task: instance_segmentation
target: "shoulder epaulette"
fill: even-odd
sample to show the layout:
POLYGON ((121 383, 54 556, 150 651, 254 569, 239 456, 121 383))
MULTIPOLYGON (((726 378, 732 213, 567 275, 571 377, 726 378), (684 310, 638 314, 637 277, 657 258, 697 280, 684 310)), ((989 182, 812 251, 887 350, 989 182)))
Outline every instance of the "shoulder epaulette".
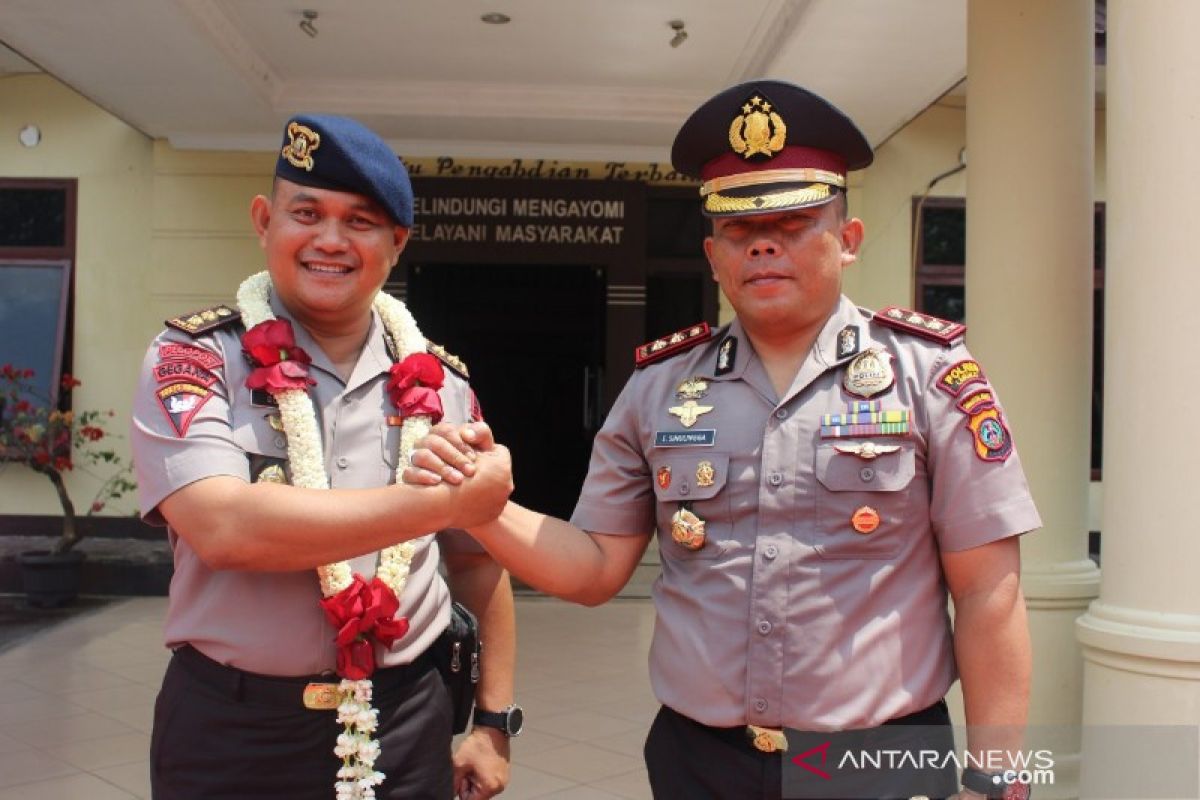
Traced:
POLYGON ((950 346, 965 334, 966 326, 961 323, 945 320, 896 306, 890 306, 881 310, 874 315, 874 321, 882 325, 950 346))
POLYGON ((427 340, 427 352, 435 356, 454 372, 464 379, 469 381, 469 373, 466 364, 458 357, 447 352, 442 346, 427 340))
POLYGON ((647 365, 689 349, 694 346, 709 340, 712 336, 711 328, 707 322, 697 324, 639 346, 635 350, 635 368, 639 369, 647 365))
POLYGON ((193 337, 197 337, 211 330, 225 326, 238 321, 241 316, 240 312, 224 304, 220 304, 165 320, 165 324, 182 331, 193 337))

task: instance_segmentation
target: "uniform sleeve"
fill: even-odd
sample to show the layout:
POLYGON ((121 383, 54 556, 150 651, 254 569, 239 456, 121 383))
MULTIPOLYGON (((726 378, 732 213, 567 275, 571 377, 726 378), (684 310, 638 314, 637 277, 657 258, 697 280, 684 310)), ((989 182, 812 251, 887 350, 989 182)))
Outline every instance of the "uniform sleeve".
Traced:
POLYGON ((936 361, 927 382, 924 407, 928 426, 928 466, 931 484, 930 519, 941 551, 960 551, 1036 529, 1042 524, 1029 490, 999 398, 980 366, 961 345, 946 351, 936 361))
POLYGON ((158 337, 148 350, 142 366, 133 406, 131 426, 131 447, 137 475, 139 504, 142 516, 149 524, 164 525, 165 521, 158 510, 158 505, 176 490, 206 477, 228 475, 249 481, 249 464, 246 454, 233 440, 223 353, 213 338, 185 342, 175 341, 169 332, 158 337), (164 348, 172 348, 184 354, 164 356, 164 348))
POLYGON ((571 519, 572 524, 589 532, 615 534, 645 535, 654 531, 654 498, 649 468, 645 459, 639 422, 639 412, 646 372, 637 371, 622 391, 594 441, 588 472, 579 500, 571 519))

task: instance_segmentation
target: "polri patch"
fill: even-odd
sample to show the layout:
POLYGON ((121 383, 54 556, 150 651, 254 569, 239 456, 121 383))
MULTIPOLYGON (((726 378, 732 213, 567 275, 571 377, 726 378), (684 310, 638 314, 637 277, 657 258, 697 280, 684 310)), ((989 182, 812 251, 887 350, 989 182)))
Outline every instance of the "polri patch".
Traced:
POLYGON ((209 370, 213 370, 223 365, 222 357, 204 348, 185 344, 171 342, 160 344, 158 350, 160 361, 190 361, 209 370))
POLYGON ((984 461, 1004 461, 1011 455, 1013 448, 1011 437, 999 410, 992 405, 971 416, 967 425, 974 437, 974 445, 977 456, 984 461))
POLYGON ((938 378, 937 385, 952 396, 956 397, 960 395, 966 387, 978 383, 982 384, 988 382, 980 365, 975 360, 962 360, 951 366, 938 378))
POLYGON ((655 431, 655 447, 661 447, 711 446, 715 445, 716 429, 698 429, 686 431, 655 431))
POLYGON ((156 381, 160 383, 171 382, 186 382, 200 385, 207 388, 212 386, 218 379, 216 375, 208 370, 190 361, 163 361, 156 365, 153 369, 156 381))
POLYGON ((205 387, 190 383, 181 382, 162 386, 156 392, 156 397, 164 413, 179 437, 184 437, 191 422, 199 410, 212 397, 212 391, 205 387))

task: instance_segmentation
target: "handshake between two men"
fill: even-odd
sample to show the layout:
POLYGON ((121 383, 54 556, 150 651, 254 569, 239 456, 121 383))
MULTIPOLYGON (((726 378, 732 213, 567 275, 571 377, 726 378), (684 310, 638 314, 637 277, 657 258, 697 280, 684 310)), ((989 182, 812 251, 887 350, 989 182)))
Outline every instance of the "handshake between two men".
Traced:
POLYGON ((512 464, 508 449, 496 443, 491 430, 484 422, 461 425, 439 424, 412 450, 411 465, 402 474, 403 483, 416 486, 448 486, 460 495, 453 524, 466 530, 487 549, 495 560, 528 585, 559 598, 588 605, 599 605, 614 596, 626 583, 636 567, 649 540, 651 531, 626 534, 598 534, 584 531, 565 521, 527 509, 507 499, 512 490, 512 464))

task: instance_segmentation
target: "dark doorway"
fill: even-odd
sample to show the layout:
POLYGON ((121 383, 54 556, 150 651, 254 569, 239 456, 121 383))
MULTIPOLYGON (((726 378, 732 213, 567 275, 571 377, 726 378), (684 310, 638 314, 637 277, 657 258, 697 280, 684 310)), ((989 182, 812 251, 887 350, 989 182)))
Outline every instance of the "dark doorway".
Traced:
POLYGON ((600 267, 576 265, 421 264, 408 267, 407 302, 426 336, 465 360, 486 420, 494 430, 498 441, 511 449, 514 462, 515 500, 522 505, 563 518, 571 515, 585 476, 593 438, 602 416, 600 406, 605 329, 605 274, 600 267))

